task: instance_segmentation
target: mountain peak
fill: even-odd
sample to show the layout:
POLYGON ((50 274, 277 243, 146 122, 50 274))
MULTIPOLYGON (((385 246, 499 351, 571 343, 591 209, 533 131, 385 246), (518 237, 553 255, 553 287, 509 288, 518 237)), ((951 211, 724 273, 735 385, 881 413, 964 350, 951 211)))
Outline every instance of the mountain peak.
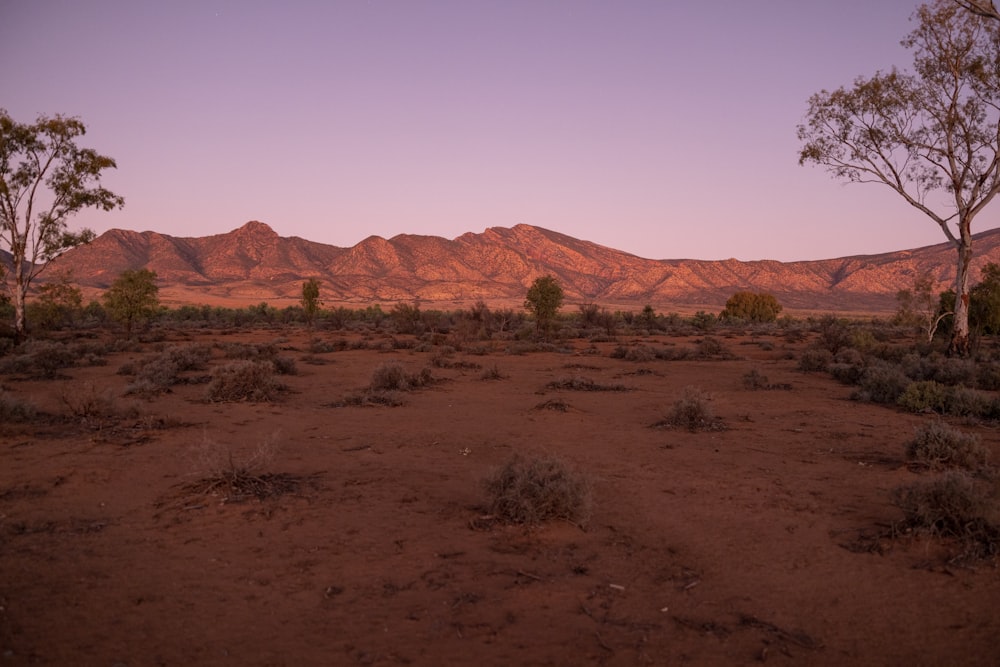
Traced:
POLYGON ((266 223, 255 221, 249 221, 231 233, 240 236, 271 238, 278 238, 278 234, 266 223))

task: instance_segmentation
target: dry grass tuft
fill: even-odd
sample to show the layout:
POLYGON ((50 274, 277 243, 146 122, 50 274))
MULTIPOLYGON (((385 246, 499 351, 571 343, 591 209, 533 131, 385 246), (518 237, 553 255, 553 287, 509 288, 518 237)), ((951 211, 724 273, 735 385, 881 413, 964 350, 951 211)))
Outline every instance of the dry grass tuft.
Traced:
POLYGON ((241 502, 251 499, 261 500, 298 491, 302 481, 301 477, 285 473, 266 472, 276 458, 278 433, 274 433, 249 452, 238 454, 204 436, 201 443, 194 450, 195 464, 201 479, 187 486, 188 491, 203 494, 221 496, 223 502, 241 502))

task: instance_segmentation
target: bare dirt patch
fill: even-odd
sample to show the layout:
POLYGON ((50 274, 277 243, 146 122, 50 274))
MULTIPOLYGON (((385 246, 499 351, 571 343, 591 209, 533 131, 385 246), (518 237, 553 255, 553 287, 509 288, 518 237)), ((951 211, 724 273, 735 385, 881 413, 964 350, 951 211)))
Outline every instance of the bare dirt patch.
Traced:
MULTIPOLYGON (((800 372, 797 358, 810 340, 776 340, 770 349, 727 338, 723 356, 697 338, 567 342, 554 349, 452 353, 442 365, 436 346, 344 345, 324 351, 310 342, 315 333, 292 329, 251 333, 187 332, 184 343, 274 345, 279 355, 301 362, 277 402, 207 402, 205 384, 178 382, 133 404, 121 366, 160 354, 153 346, 112 354, 104 366, 63 369, 66 379, 8 379, 4 387, 38 411, 32 419, 0 423, 0 653, 3 664, 497 665, 618 664, 996 665, 1000 660, 1000 574, 991 559, 950 564, 948 537, 924 534, 895 539, 885 531, 905 519, 889 491, 927 478, 903 460, 915 428, 933 417, 848 400, 852 390, 824 374, 800 372), (484 480, 515 456, 561 460, 588 480, 587 523, 560 519, 525 526, 491 519, 484 480), (691 385, 704 390, 723 429, 653 428, 691 385), (370 385, 379 367, 408 379, 404 400, 392 405, 342 399, 370 385), (673 348, 702 350, 692 355, 659 354, 673 348), (633 359, 621 351, 639 347, 646 353, 633 359), (485 383, 482 368, 503 369, 485 383), (205 459, 206 441, 222 455, 205 459), (627 392, 614 379, 628 376, 627 392)), ((989 425, 961 426, 1000 461, 1000 433, 989 425)), ((217 346, 201 374, 233 362, 217 346)))

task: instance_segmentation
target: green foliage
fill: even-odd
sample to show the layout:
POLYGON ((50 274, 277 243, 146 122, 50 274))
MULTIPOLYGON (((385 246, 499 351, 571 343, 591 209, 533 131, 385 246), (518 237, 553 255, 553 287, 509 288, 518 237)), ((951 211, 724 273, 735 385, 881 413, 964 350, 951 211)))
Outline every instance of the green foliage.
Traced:
POLYGON ((564 299, 564 291, 552 275, 547 275, 538 278, 534 281, 528 290, 524 304, 525 309, 535 316, 537 330, 543 330, 548 329, 554 320, 564 299))
POLYGON ((301 302, 303 313, 307 323, 312 324, 318 314, 321 303, 319 299, 320 293, 320 283, 316 278, 311 278, 302 285, 302 295, 301 302))
POLYGON ((782 308, 775 297, 768 293, 756 293, 748 291, 742 291, 734 294, 727 301, 724 309, 720 315, 720 319, 727 320, 741 320, 753 322, 771 322, 775 321, 782 308))
POLYGON ((104 295, 104 304, 108 313, 112 318, 125 326, 127 336, 131 336, 133 325, 137 322, 152 316, 159 306, 158 287, 155 283, 156 273, 148 269, 125 270, 104 295))
POLYGON ((15 309, 15 335, 22 339, 26 331, 26 298, 30 284, 52 259, 68 249, 91 240, 95 236, 89 229, 74 233, 66 229, 69 217, 86 208, 97 208, 107 211, 124 206, 124 199, 99 185, 103 171, 117 167, 114 160, 95 151, 77 146, 76 140, 87 131, 80 119, 57 115, 51 117, 40 115, 33 124, 16 122, 6 110, 0 109, 0 247, 11 251, 13 270, 3 276, 13 298, 15 309))
POLYGON ((970 320, 973 327, 981 333, 992 335, 1000 334, 1000 265, 990 262, 983 267, 981 281, 970 290, 970 320))

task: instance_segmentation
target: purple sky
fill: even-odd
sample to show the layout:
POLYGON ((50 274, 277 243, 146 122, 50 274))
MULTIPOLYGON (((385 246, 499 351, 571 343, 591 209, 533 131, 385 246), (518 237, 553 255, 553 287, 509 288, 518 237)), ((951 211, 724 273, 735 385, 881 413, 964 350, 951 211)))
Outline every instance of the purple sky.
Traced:
MULTIPOLYGON (((493 226, 536 225, 651 258, 817 259, 896 250, 943 242, 941 229, 884 186, 840 184, 818 167, 799 167, 795 131, 812 93, 850 83, 857 76, 911 62, 898 42, 910 29, 909 17, 918 3, 910 0, 728 0, 698 1, 526 0, 154 1, 0 0, 0 105, 22 122, 46 112, 80 116, 89 128, 83 143, 115 158, 119 167, 103 181, 127 200, 120 213, 83 212, 71 223, 101 232, 114 227, 192 237, 227 232, 254 218, 269 224, 280 234, 348 247, 371 235, 422 234, 452 237, 493 226)), ((999 205, 978 217, 974 232, 997 226, 999 205)))

